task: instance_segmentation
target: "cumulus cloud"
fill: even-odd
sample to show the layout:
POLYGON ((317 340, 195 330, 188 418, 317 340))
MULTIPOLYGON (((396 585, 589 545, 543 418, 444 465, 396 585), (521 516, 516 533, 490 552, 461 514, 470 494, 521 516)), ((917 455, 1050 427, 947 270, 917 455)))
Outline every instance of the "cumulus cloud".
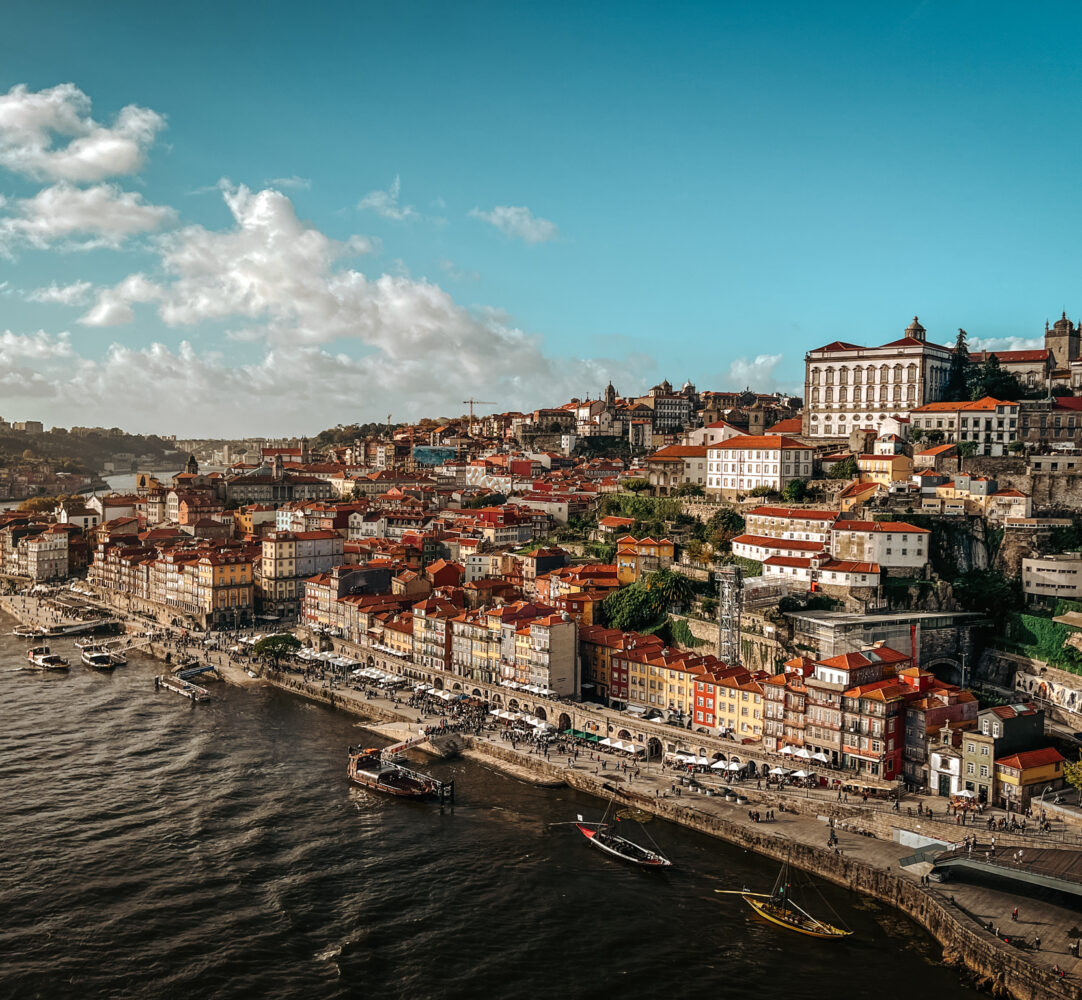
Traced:
POLYGON ((418 213, 412 205, 400 205, 400 178, 397 174, 387 190, 374 190, 365 195, 358 203, 357 208, 363 210, 371 210, 383 217, 397 221, 403 221, 418 218, 418 213))
POLYGON ((86 249, 120 246, 127 237, 156 230, 175 218, 173 208, 146 203, 141 194, 123 191, 113 185, 103 184, 81 188, 62 182, 41 190, 31 198, 17 200, 11 204, 11 214, 0 218, 0 252, 10 253, 14 247, 24 244, 43 249, 63 240, 63 249, 86 249))
POLYGON ((132 304, 153 302, 161 297, 161 289, 142 274, 137 273, 129 276, 113 287, 101 290, 94 306, 78 320, 81 324, 93 327, 105 327, 130 323, 134 318, 132 304))
POLYGON ((19 334, 6 330, 0 333, 0 392, 5 396, 16 396, 29 399, 50 399, 58 395, 58 386, 63 383, 57 377, 56 362, 68 361, 73 355, 68 335, 64 333, 55 336, 42 331, 31 334, 19 334))
POLYGON ((25 298, 29 301, 41 303, 52 303, 70 306, 85 304, 88 300, 92 285, 90 281, 78 281, 65 285, 59 285, 54 281, 49 286, 38 288, 26 293, 25 298))
POLYGON ((755 391, 772 391, 776 388, 777 382, 774 373, 783 356, 779 354, 761 354, 750 361, 745 357, 735 359, 730 365, 728 373, 728 384, 734 387, 746 386, 755 391))
POLYGON ((100 181, 108 177, 132 174, 144 165, 147 150, 165 123, 165 118, 155 111, 134 105, 123 107, 110 127, 100 124, 90 117, 91 99, 71 82, 33 92, 20 84, 0 96, 0 166, 36 179, 73 181, 84 183, 100 181))
POLYGON ((487 212, 475 207, 469 214, 492 225, 509 237, 520 239, 529 244, 537 244, 556 240, 559 235, 558 227, 553 222, 533 215, 529 208, 522 206, 496 206, 487 212))
POLYGON ((984 351, 1005 351, 1042 349, 1045 345, 1043 336, 1027 338, 1012 336, 1013 337, 990 338, 968 338, 967 347, 971 352, 984 351))

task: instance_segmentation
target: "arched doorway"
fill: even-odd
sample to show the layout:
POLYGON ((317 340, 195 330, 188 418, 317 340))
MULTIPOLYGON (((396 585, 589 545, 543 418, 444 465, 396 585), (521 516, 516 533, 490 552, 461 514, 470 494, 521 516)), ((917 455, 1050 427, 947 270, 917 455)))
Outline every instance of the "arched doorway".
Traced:
POLYGON ((543 721, 547 721, 547 715, 545 709, 541 706, 536 706, 533 713, 536 717, 543 721))
POLYGON ((632 739, 631 735, 629 731, 625 729, 620 729, 617 735, 618 739, 623 740, 630 740, 632 739))
POLYGON ((452 685, 452 690, 457 691, 461 691, 461 685, 457 682, 452 685))
POLYGON ((698 749, 698 756, 703 758, 707 757, 708 752, 706 747, 700 746, 698 749))
POLYGON ((962 684, 962 669, 959 662, 949 657, 940 657, 926 664, 924 668, 932 672, 937 678, 948 683, 958 685, 962 684))
POLYGON ((649 760, 661 759, 663 749, 660 740, 655 737, 650 737, 647 742, 647 756, 649 760))
POLYGON ((508 708, 511 710, 519 710, 519 705, 517 699, 511 698, 508 702, 508 708))
POLYGON ((491 699, 491 703, 498 706, 502 704, 502 697, 498 693, 492 695, 491 699))
POLYGON ((482 693, 480 689, 474 688, 472 691, 472 697, 483 697, 482 693))
POLYGON ((369 668, 373 668, 375 664, 374 657, 368 654, 366 661, 366 666, 369 668))
POLYGON ((567 713, 561 713, 558 720, 558 729, 562 732, 572 729, 571 718, 567 713))
POLYGON ((727 760, 726 755, 722 752, 716 752, 713 756, 712 760, 727 760))
POLYGON ((443 690, 443 682, 442 678, 437 677, 434 679, 433 686, 438 690, 443 690))

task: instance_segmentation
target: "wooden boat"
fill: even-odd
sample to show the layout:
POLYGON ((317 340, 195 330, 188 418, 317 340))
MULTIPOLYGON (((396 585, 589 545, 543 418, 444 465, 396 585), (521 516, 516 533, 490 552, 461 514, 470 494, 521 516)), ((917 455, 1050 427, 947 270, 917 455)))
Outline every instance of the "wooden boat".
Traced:
POLYGON ((97 646, 85 646, 81 652, 81 662, 86 666, 96 670, 112 670, 115 665, 111 656, 107 651, 97 646))
POLYGON ((68 661, 55 654, 51 653, 48 644, 28 649, 28 661, 31 666, 45 671, 67 671, 69 667, 68 661))
POLYGON ((47 630, 43 627, 30 625, 19 625, 12 631, 12 635, 20 638, 39 639, 45 638, 47 630))
POLYGON ((617 811, 613 822, 609 822, 609 814, 614 803, 614 799, 609 804, 600 822, 592 823, 584 821, 582 815, 578 816, 575 825, 590 844, 610 855, 635 865, 648 868, 667 868, 673 863, 658 851, 647 848, 616 833, 616 824, 625 821, 637 822, 641 826, 652 818, 649 814, 633 809, 626 809, 617 811))
POLYGON ((770 893, 758 893, 747 890, 714 890, 720 894, 738 894, 757 914, 775 925, 809 936, 822 939, 833 939, 851 936, 852 932, 815 917, 797 903, 793 897, 793 887, 789 877, 789 862, 787 858, 770 893))
POLYGON ((383 758, 383 751, 377 748, 362 749, 350 747, 347 773, 350 781, 363 787, 396 797, 425 798, 438 795, 441 785, 437 780, 383 758))

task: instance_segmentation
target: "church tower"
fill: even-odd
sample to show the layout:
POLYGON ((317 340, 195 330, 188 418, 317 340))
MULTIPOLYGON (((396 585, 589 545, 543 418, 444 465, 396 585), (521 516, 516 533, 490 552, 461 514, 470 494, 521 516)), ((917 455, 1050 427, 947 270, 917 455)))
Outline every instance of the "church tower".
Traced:
POLYGON ((606 387, 604 395, 604 401, 606 410, 611 411, 615 410, 616 400, 616 391, 613 385, 610 381, 606 387))
POLYGON ((198 475, 198 464, 194 454, 190 454, 186 463, 184 471, 189 474, 198 475))
POLYGON ((1079 359, 1082 349, 1080 341, 1080 328, 1072 323, 1063 311, 1060 319, 1055 322, 1050 329, 1047 321, 1045 329, 1045 346, 1049 351, 1052 357, 1052 369, 1066 368, 1071 361, 1079 359))

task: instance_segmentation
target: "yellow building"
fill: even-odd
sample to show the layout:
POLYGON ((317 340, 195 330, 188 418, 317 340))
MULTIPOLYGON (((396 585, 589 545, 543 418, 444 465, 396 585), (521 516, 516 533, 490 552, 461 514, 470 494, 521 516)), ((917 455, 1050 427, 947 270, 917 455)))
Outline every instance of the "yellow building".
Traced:
POLYGON ((1065 780, 1063 767, 1064 758, 1053 746, 1040 749, 1021 752, 995 759, 996 793, 1001 807, 1017 811, 1024 811, 1034 797, 1039 797, 1047 789, 1053 791, 1063 787, 1065 780))
POLYGON ((671 565, 674 558, 674 543, 668 539, 655 540, 650 537, 639 540, 629 535, 618 539, 615 561, 617 570, 617 577, 621 585, 633 583, 648 574, 671 565))
POLYGON ((200 606, 208 627, 247 624, 253 622, 254 604, 253 561, 252 556, 233 551, 225 550, 204 554, 197 562, 197 602, 200 606))
POLYGON ((899 454, 889 455, 863 454, 855 457, 861 481, 880 484, 889 487, 892 482, 907 481, 911 478, 913 469, 912 459, 908 456, 899 454))

